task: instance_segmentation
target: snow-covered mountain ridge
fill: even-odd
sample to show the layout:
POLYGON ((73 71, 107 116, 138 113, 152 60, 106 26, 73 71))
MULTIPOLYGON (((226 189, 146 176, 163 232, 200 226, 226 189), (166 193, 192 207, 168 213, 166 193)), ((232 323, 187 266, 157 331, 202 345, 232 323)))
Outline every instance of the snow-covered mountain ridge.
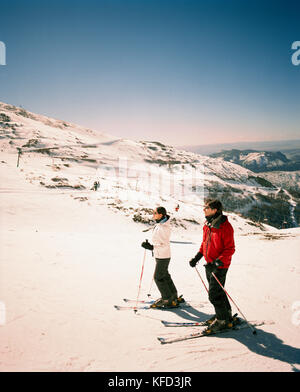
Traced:
POLYGON ((279 151, 275 152, 271 151, 243 150, 234 149, 230 150, 225 150, 221 152, 217 153, 210 154, 211 157, 222 158, 226 161, 236 163, 257 173, 269 171, 279 171, 277 170, 286 171, 291 171, 300 170, 300 164, 297 160, 288 159, 286 155, 279 151))
POLYGON ((296 226, 299 222, 297 203, 289 193, 247 169, 233 163, 177 149, 155 141, 134 141, 116 138, 106 133, 98 132, 66 122, 35 114, 8 104, 0 103, 0 147, 2 152, 16 155, 16 165, 29 182, 33 183, 44 189, 59 189, 72 191, 72 196, 83 202, 99 202, 124 213, 139 222, 151 224, 151 210, 155 205, 164 204, 172 213, 179 205, 179 209, 173 217, 175 225, 186 227, 202 222, 202 212, 203 198, 209 196, 221 198, 227 213, 231 213, 241 226, 253 230, 265 230, 267 226, 262 224, 267 223, 278 228, 296 226), (90 190, 95 180, 100 182, 100 189, 92 194, 90 190))

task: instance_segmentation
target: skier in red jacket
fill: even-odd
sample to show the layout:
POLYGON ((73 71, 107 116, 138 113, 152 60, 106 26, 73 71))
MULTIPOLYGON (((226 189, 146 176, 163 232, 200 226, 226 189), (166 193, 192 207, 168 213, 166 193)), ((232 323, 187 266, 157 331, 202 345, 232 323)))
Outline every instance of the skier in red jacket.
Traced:
POLYGON ((213 272, 224 288, 227 272, 231 262, 231 257, 235 251, 234 236, 234 231, 226 216, 222 212, 222 203, 218 200, 208 198, 205 202, 204 211, 206 222, 203 228, 203 239, 199 251, 189 262, 191 267, 195 267, 196 265, 203 256, 206 261, 206 275, 209 285, 209 299, 215 309, 215 315, 206 322, 208 329, 214 332, 228 327, 232 321, 232 314, 230 304, 226 294, 212 274, 213 272))

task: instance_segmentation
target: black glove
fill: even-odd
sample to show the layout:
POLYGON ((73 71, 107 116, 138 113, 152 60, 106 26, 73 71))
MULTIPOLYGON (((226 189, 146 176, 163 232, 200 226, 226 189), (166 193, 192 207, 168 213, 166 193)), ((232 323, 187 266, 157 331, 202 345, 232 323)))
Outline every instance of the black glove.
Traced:
POLYGON ((222 261, 217 258, 218 259, 216 259, 212 262, 214 266, 216 266, 218 268, 223 266, 224 265, 222 261))
POLYGON ((195 257, 190 260, 189 263, 191 267, 195 267, 196 265, 203 256, 204 255, 200 252, 198 252, 195 257))
POLYGON ((224 265, 222 261, 218 259, 213 260, 211 263, 206 264, 205 267, 208 267, 210 272, 213 272, 214 273, 218 271, 220 267, 224 265))
POLYGON ((152 251, 154 247, 152 247, 154 246, 147 241, 149 240, 147 240, 140 245, 144 248, 152 251))

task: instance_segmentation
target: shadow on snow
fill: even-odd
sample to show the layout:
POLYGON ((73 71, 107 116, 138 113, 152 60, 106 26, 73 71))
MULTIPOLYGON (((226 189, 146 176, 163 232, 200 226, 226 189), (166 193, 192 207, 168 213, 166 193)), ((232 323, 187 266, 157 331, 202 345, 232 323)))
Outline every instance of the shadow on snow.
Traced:
MULTIPOLYGON (((253 335, 250 329, 245 329, 237 331, 229 331, 223 334, 217 335, 213 335, 210 337, 216 337, 222 339, 226 339, 230 338, 236 340, 247 347, 251 351, 256 354, 284 362, 290 365, 292 371, 299 372, 300 370, 295 367, 295 365, 300 365, 300 349, 291 346, 286 344, 274 334, 256 327, 257 335, 253 335)), ((214 314, 206 314, 192 307, 182 309, 174 309, 175 313, 186 320, 200 322, 206 320, 214 314)))

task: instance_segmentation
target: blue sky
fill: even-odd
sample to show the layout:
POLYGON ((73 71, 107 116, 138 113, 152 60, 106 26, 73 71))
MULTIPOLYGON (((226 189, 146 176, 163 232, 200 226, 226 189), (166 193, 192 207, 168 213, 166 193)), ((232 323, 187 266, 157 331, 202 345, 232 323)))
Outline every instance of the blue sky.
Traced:
POLYGON ((0 100, 39 113, 72 122, 121 137, 139 140, 158 140, 169 144, 178 145, 290 139, 300 139, 300 66, 294 66, 291 61, 293 41, 300 41, 299 1, 187 0, 105 0, 65 1, 1 0, 0 29, 0 40, 6 44, 6 66, 0 66, 0 100))

